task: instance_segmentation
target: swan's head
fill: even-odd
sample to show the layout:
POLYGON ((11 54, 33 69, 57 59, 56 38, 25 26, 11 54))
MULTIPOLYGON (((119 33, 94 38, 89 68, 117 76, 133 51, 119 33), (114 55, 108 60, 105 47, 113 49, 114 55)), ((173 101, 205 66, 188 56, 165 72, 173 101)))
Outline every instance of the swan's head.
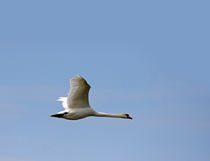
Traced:
POLYGON ((122 115, 124 115, 124 118, 128 119, 132 119, 132 117, 128 114, 127 113, 122 115))

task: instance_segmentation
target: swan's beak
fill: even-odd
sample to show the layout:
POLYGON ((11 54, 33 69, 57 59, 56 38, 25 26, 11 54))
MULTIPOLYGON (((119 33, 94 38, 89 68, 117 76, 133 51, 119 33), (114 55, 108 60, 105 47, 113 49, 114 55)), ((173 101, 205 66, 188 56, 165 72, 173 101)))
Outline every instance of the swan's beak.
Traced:
POLYGON ((129 114, 125 114, 126 118, 128 119, 132 119, 132 118, 129 114))
POLYGON ((133 118, 129 116, 126 118, 131 119, 133 118))

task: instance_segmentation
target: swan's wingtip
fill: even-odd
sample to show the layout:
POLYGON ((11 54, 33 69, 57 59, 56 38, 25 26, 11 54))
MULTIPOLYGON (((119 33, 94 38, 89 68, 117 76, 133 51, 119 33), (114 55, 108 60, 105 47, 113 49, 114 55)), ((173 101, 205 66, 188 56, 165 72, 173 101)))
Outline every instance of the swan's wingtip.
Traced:
POLYGON ((55 101, 64 101, 68 98, 65 97, 60 97, 55 101))
POLYGON ((83 77, 79 74, 77 75, 72 79, 84 79, 84 77, 83 77))

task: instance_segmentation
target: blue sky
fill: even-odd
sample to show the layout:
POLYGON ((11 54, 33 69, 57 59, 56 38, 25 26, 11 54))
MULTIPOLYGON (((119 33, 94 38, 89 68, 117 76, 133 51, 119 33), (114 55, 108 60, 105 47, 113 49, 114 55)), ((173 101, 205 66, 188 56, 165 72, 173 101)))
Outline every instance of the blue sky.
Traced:
POLYGON ((132 1, 117 0, 97 1, 54 1, 45 0, 29 1, 0 1, 0 71, 1 75, 0 84, 0 125, 1 129, 0 136, 0 161, 54 161, 63 160, 82 161, 86 160, 97 161, 105 161, 109 160, 122 161, 210 161, 210 80, 209 69, 210 51, 209 46, 210 42, 209 1, 189 1, 185 0, 179 1, 132 1), (90 102, 93 108, 101 112, 120 113, 125 112, 130 114, 135 119, 131 120, 104 118, 88 118, 76 121, 70 121, 47 117, 63 109, 56 99, 67 94, 69 89, 69 79, 80 73, 89 83, 92 87, 90 93, 90 102))

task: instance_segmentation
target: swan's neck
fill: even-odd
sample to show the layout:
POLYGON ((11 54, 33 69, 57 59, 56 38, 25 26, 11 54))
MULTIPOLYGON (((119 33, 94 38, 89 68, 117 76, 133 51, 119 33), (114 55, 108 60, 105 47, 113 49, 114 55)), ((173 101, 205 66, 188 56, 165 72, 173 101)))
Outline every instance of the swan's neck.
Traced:
POLYGON ((120 114, 113 114, 98 112, 97 111, 94 115, 94 116, 101 117, 107 117, 120 118, 124 118, 124 115, 120 114))

